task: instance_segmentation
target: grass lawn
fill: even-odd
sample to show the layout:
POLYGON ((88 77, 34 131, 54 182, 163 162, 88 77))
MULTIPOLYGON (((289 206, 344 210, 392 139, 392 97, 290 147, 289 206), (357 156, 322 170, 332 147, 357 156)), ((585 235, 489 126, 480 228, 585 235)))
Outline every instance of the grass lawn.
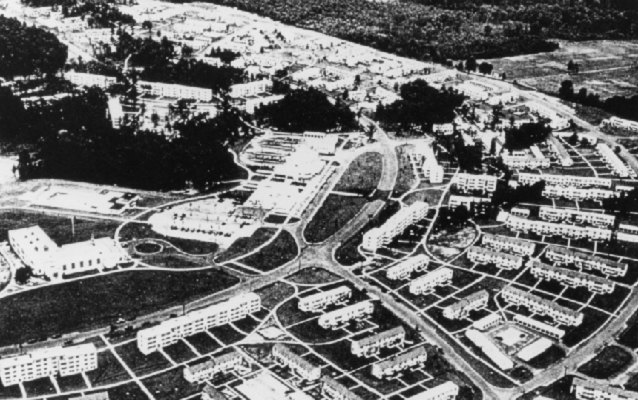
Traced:
POLYGON ((367 202, 365 198, 361 197, 343 196, 334 194, 330 194, 325 200, 320 209, 318 210, 304 230, 304 236, 307 241, 311 243, 316 243, 324 241, 338 231, 360 212, 367 202))
POLYGON ((109 389, 108 392, 111 399, 141 400, 147 400, 148 396, 144 393, 136 383, 132 382, 124 385, 109 389))
POLYGON ((629 366, 632 360, 632 356, 625 350, 618 346, 612 345, 606 347, 592 359, 587 362, 578 368, 578 371, 593 378, 600 379, 607 379, 614 376, 623 371, 629 366))
POLYGON ((187 341, 191 344, 202 354, 206 354, 211 353, 221 347, 221 345, 209 335, 205 332, 201 332, 186 338, 187 341))
POLYGON ((67 392, 79 390, 87 388, 86 384, 81 374, 75 374, 77 375, 65 376, 60 376, 56 378, 59 386, 62 392, 67 392))
POLYGON ((437 205, 443 193, 443 191, 439 189, 426 189, 422 190, 415 191, 407 195, 403 200, 404 204, 410 205, 418 201, 422 201, 426 202, 431 206, 437 205))
POLYGON ((276 282, 272 284, 262 288, 255 292, 260 296, 261 300, 262 307, 269 309, 271 309, 285 299, 294 294, 294 287, 288 284, 281 282, 276 282))
POLYGON ((179 400, 195 394, 203 389, 203 385, 192 384, 186 381, 183 377, 183 368, 176 368, 143 380, 143 383, 149 390, 157 400, 179 400))
POLYGON ((296 241, 290 232, 282 230, 276 238, 258 252, 242 259, 241 262, 249 266, 262 271, 270 271, 279 267, 296 258, 298 254, 298 249, 296 241))
POLYGON ((634 391, 638 392, 638 373, 631 375, 626 384, 625 383, 625 388, 628 390, 634 391))
POLYGON ((34 225, 38 225, 59 245, 80 241, 89 240, 93 234, 97 238, 107 236, 112 236, 120 223, 115 221, 97 220, 76 218, 75 223, 75 236, 72 232, 71 217, 66 217, 54 216, 42 213, 23 211, 7 211, 0 213, 0 241, 7 241, 7 230, 23 228, 34 225))
POLYGON ((154 239, 161 239, 167 241, 184 252, 196 255, 207 255, 216 253, 219 247, 216 243, 187 239, 170 237, 162 235, 152 230, 151 225, 147 223, 132 222, 125 225, 120 232, 120 240, 125 241, 136 239, 143 239, 147 238, 154 239))
POLYGON ((159 352, 153 352, 148 355, 145 355, 140 352, 135 341, 118 347, 117 346, 116 351, 129 368, 138 376, 149 374, 170 367, 171 363, 159 352))
POLYGON ((40 339, 44 336, 66 333, 108 325, 121 317, 130 318, 191 301, 230 287, 237 283, 238 279, 222 271, 212 269, 204 271, 176 272, 160 271, 125 271, 52 286, 38 288, 1 299, 0 304, 0 345, 22 343, 31 339, 40 339))
POLYGON ((547 368, 551 365, 565 357, 565 351, 560 347, 556 345, 552 345, 552 346, 540 354, 529 361, 529 365, 537 369, 543 369, 547 368))
POLYGON ((339 191, 359 193, 367 196, 375 190, 381 177, 382 171, 382 156, 380 153, 370 152, 359 156, 353 160, 334 188, 335 191, 339 191))
POLYGON ((31 381, 25 382, 23 384, 27 394, 30 397, 36 397, 44 395, 52 394, 57 393, 50 378, 46 377, 31 381))
POLYGON ((294 283, 301 284, 317 284, 328 283, 337 281, 341 279, 340 277, 322 268, 310 267, 311 268, 306 268, 301 271, 287 277, 286 279, 294 283))
POLYGON ((102 386, 111 384, 125 380, 130 379, 130 377, 122 365, 110 351, 98 352, 98 368, 95 370, 87 372, 88 377, 93 386, 102 386))
POLYGON ((259 228, 249 237, 245 237, 239 238, 232 243, 231 246, 218 255, 215 259, 216 262, 221 263, 246 254, 261 245, 265 243, 275 235, 277 231, 275 228, 259 228))
POLYGON ((399 197, 407 192, 417 180, 417 178, 414 173, 414 170, 410 161, 410 149, 413 145, 405 145, 395 148, 398 160, 398 174, 396 183, 394 189, 393 196, 399 197))

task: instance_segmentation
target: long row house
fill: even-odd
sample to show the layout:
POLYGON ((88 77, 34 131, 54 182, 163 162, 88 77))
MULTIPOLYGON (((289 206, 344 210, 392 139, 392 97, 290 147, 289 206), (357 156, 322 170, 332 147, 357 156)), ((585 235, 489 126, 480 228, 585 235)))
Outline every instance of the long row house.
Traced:
POLYGON ((610 260, 594 254, 590 254, 585 252, 555 245, 549 245, 545 252, 545 256, 550 260, 558 264, 573 264, 577 267, 589 270, 596 270, 608 276, 619 277, 625 276, 628 268, 627 263, 610 260))
POLYGON ((534 260, 530 261, 530 271, 532 275, 540 279, 547 280, 555 280, 571 287, 576 287, 585 286, 590 292, 607 294, 614 292, 615 286, 613 281, 581 272, 553 266, 534 260))
POLYGON ((519 306, 525 306, 531 311, 538 314, 550 316, 556 321, 562 324, 572 326, 579 326, 583 320, 583 314, 558 304, 553 301, 549 300, 514 287, 508 286, 499 293, 506 302, 519 306))
POLYGON ((467 256, 470 261, 481 264, 495 264, 497 267, 510 270, 517 270, 521 268, 523 264, 523 257, 518 255, 514 255, 491 250, 476 246, 471 246, 467 252, 467 256))
POLYGON ((506 236, 495 235, 487 233, 484 233, 482 237, 482 244, 496 250, 509 252, 520 255, 526 255, 531 256, 534 252, 537 245, 533 242, 529 241, 506 236))

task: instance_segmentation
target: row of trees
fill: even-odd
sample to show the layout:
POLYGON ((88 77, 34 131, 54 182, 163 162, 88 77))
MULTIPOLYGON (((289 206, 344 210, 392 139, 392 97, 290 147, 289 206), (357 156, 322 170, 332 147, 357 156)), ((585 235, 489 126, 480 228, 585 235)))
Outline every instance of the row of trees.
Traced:
POLYGON ((544 141, 548 138, 552 131, 552 129, 548 126, 546 122, 538 122, 534 123, 527 123, 523 124, 519 127, 511 127, 505 130, 505 142, 504 147, 510 150, 519 150, 526 149, 533 145, 544 141))
POLYGON ((623 118, 638 121, 638 94, 631 97, 614 96, 604 100, 601 100, 600 96, 594 93, 589 93, 586 87, 580 88, 576 94, 573 83, 570 79, 562 82, 558 92, 559 98, 569 101, 578 103, 587 106, 596 107, 623 118))

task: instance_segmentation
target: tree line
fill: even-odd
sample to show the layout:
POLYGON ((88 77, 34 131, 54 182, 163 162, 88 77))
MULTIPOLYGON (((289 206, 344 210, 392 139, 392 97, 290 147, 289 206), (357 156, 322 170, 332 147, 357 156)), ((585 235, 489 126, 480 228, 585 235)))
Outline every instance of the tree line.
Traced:
POLYGON ((136 23, 135 19, 131 16, 122 12, 117 8, 105 2, 95 3, 86 2, 70 6, 64 5, 60 8, 64 17, 80 17, 87 18, 88 26, 92 28, 107 28, 117 26, 121 24, 132 25, 136 23))
POLYGON ((573 83, 570 79, 562 82, 557 95, 562 99, 584 105, 598 108, 622 118, 638 121, 638 94, 630 97, 615 96, 602 100, 598 94, 588 92, 587 88, 580 88, 576 94, 573 83))

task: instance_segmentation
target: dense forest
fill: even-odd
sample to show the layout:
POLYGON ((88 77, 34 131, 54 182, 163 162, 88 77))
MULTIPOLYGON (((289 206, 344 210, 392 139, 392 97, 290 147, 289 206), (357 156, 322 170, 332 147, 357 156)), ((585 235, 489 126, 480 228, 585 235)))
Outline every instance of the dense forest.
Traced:
POLYGON ((552 131, 552 129, 544 122, 539 122, 535 123, 527 123, 523 124, 519 127, 510 127, 505 130, 505 142, 504 147, 509 150, 513 151, 526 149, 533 145, 543 142, 548 138, 552 131))
POLYGON ((62 14, 66 17, 75 17, 82 16, 86 18, 88 26, 92 28, 107 28, 117 26, 121 24, 135 24, 135 20, 132 16, 123 13, 117 8, 106 3, 83 3, 71 6, 62 6, 62 14))
POLYGON ((443 0, 403 0, 400 5, 395 2, 360 0, 207 0, 214 3, 239 8, 307 29, 311 29, 404 56, 420 59, 433 59, 440 62, 446 59, 492 58, 556 50, 558 45, 548 40, 555 38, 575 40, 594 39, 625 39, 638 37, 638 13, 634 10, 622 10, 621 5, 629 5, 629 1, 610 1, 610 7, 591 1, 580 1, 478 0, 449 1, 443 0))
POLYGON ((0 15, 0 76, 9 79, 15 76, 36 74, 53 73, 61 69, 67 58, 67 47, 58 40, 55 35, 35 27, 28 27, 17 20, 0 15))
POLYGON ((562 82, 558 92, 559 97, 564 100, 578 103, 587 106, 596 107, 622 118, 638 121, 638 94, 631 97, 615 96, 602 100, 598 94, 588 92, 587 88, 582 87, 576 94, 572 80, 567 80, 562 82))
POLYGON ((29 147, 33 150, 20 152, 19 171, 21 179, 38 178, 58 178, 124 186, 152 190, 165 190, 180 189, 192 184, 197 189, 205 190, 221 180, 236 177, 241 173, 227 149, 226 145, 245 133, 245 129, 238 115, 228 109, 212 120, 202 118, 190 120, 176 127, 180 132, 180 137, 172 140, 150 132, 137 132, 131 128, 113 129, 105 114, 107 98, 99 88, 93 88, 50 103, 43 102, 26 109, 8 88, 0 88, 0 141, 29 147))

